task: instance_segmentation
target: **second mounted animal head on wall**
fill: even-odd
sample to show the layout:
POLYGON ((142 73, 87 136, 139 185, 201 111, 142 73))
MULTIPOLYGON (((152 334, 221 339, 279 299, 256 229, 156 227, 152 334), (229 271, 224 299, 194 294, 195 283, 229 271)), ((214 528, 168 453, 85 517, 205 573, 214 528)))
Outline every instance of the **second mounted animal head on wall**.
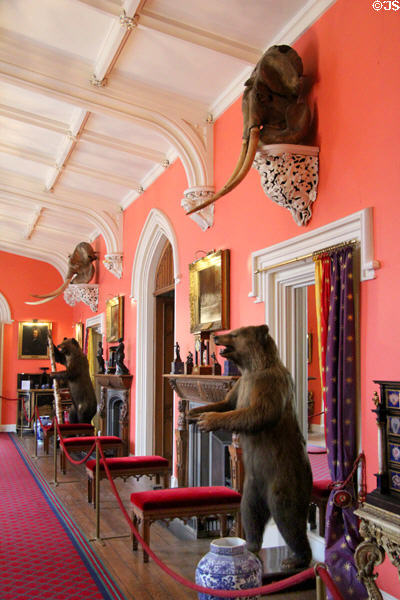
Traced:
POLYGON ((69 284, 89 283, 93 278, 95 271, 93 263, 97 258, 96 253, 90 244, 86 242, 80 242, 75 248, 73 252, 68 259, 68 271, 63 284, 58 288, 50 293, 41 295, 37 294, 32 294, 33 297, 37 298, 41 298, 41 300, 30 302, 26 302, 26 304, 34 305, 49 302, 62 294, 69 284))
POLYGON ((255 67, 250 77, 245 83, 245 88, 242 99, 243 126, 242 147, 238 162, 230 178, 220 191, 205 202, 191 209, 187 214, 195 212, 214 202, 235 188, 245 177, 251 168, 257 149, 261 145, 284 143, 285 144, 298 144, 303 142, 310 128, 311 116, 307 103, 301 99, 303 75, 303 66, 301 58, 294 49, 286 45, 275 45, 268 49, 263 55, 255 67))

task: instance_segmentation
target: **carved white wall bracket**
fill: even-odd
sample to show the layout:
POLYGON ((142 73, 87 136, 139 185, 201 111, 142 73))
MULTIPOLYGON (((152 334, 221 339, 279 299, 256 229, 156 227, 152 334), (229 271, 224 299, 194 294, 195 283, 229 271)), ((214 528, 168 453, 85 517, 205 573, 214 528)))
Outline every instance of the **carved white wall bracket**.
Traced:
POLYGON ((287 144, 263 145, 257 152, 253 164, 260 174, 262 186, 269 198, 281 206, 289 209, 297 225, 306 225, 312 217, 311 207, 317 196, 318 176, 318 147, 287 144))
POLYGON ((111 253, 104 256, 103 264, 107 270, 114 274, 117 278, 122 279, 123 261, 123 253, 111 253))
POLYGON ((98 284, 70 284, 64 292, 64 299, 67 304, 71 306, 75 306, 79 302, 83 302, 88 305, 93 312, 97 312, 98 306, 99 288, 98 284))
MULTIPOLYGON (((187 212, 196 206, 211 198, 215 192, 215 188, 207 186, 195 186, 184 191, 184 197, 181 202, 181 205, 185 210, 187 212)), ((205 208, 189 216, 200 226, 203 231, 212 226, 214 217, 214 203, 205 208)))

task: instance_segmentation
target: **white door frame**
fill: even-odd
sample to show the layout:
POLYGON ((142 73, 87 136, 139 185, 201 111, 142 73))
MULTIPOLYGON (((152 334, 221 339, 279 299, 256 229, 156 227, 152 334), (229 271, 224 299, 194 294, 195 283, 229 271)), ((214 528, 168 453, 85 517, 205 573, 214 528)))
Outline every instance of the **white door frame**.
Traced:
POLYGON ((132 275, 131 297, 137 304, 136 372, 135 455, 149 455, 153 453, 154 397, 154 325, 155 305, 154 290, 156 271, 161 254, 167 240, 172 245, 174 276, 175 285, 180 282, 177 239, 172 225, 167 216, 158 209, 152 209, 143 228, 135 254, 132 275))
MULTIPOLYGON (((3 294, 0 293, 0 395, 2 394, 3 386, 3 368, 4 346, 4 324, 10 324, 14 321, 11 317, 11 313, 9 305, 3 294)), ((15 431, 15 426, 2 425, 2 400, 0 397, 0 431, 15 431)))
POLYGON ((353 214, 296 237, 252 253, 252 290, 249 295, 255 298, 255 302, 265 302, 265 320, 277 344, 282 360, 292 374, 296 373, 296 389, 299 417, 304 428, 307 421, 307 403, 299 402, 299 399, 307 398, 307 376, 305 367, 298 370, 298 357, 296 351, 296 339, 303 337, 303 357, 306 356, 305 340, 306 308, 302 300, 302 318, 300 318, 298 304, 296 313, 295 289, 315 283, 314 264, 312 257, 300 259, 304 256, 339 243, 355 240, 359 242, 359 256, 354 263, 360 267, 360 282, 375 278, 375 270, 381 266, 373 257, 373 208, 366 208, 353 214))

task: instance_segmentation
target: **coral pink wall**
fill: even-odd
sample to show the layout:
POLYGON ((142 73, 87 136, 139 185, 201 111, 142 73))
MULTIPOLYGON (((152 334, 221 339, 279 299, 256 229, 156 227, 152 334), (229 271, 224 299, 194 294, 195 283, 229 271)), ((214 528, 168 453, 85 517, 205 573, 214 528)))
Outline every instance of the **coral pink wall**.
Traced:
MULTIPOLYGON (((400 69, 398 16, 390 11, 375 12, 369 2, 339 0, 294 44, 303 59, 306 74, 312 84, 311 101, 314 107, 316 138, 309 141, 320 146, 320 184, 311 222, 307 227, 298 227, 288 211, 272 203, 262 191, 259 175, 254 169, 238 188, 215 204, 214 227, 204 232, 186 215, 179 204, 188 182, 181 164, 178 160, 124 212, 124 276, 119 281, 100 264, 98 279, 100 286, 99 311, 104 311, 106 300, 118 294, 125 294, 125 334, 126 362, 135 376, 136 350, 136 305, 130 302, 132 267, 139 237, 151 209, 158 208, 168 217, 176 233, 181 280, 176 287, 176 338, 180 344, 183 357, 193 346, 193 336, 189 334, 188 264, 196 258, 196 251, 226 248, 231 249, 231 327, 263 323, 266 308, 247 297, 251 288, 250 259, 252 252, 319 227, 367 207, 374 207, 374 234, 375 256, 382 263, 375 280, 362 283, 360 302, 360 400, 361 447, 366 451, 369 491, 375 487, 374 474, 377 470, 377 433, 371 399, 375 388, 374 379, 400 379, 398 363, 398 342, 400 335, 397 299, 400 293, 400 247, 398 242, 400 167, 397 148, 400 137, 400 84, 397 75, 400 69)), ((215 123, 215 184, 218 189, 227 180, 236 162, 241 140, 241 109, 238 101, 215 123)), ((388 565, 380 574, 379 585, 390 594, 397 594, 398 579, 388 565)), ((9 297, 12 305, 16 293, 22 294, 17 309, 22 311, 23 300, 32 287, 24 282, 24 288, 19 284, 9 297)), ((72 321, 84 320, 93 315, 87 307, 80 305, 74 309, 72 321)), ((10 348, 10 364, 16 355, 15 330, 10 340, 6 330, 6 348, 10 348)), ((48 318, 57 311, 49 305, 36 314, 48 318)), ((135 378, 132 393, 131 432, 134 432, 135 378)), ((11 393, 17 367, 3 390, 11 393)), ((102 256, 106 250, 100 238, 96 244, 102 256)), ((7 298, 7 291, 0 280, 0 290, 7 298)), ((68 311, 60 300, 59 311, 68 311)), ((24 309, 23 318, 33 313, 24 309)), ((35 278, 45 267, 41 263, 35 278)))
MULTIPOLYGON (((35 319, 52 322, 53 340, 61 339, 65 336, 71 337, 72 333, 73 313, 71 307, 67 306, 62 297, 48 303, 36 306, 25 305, 25 300, 34 300, 30 297, 30 293, 45 293, 57 288, 62 282, 62 277, 56 269, 47 263, 26 258, 12 254, 0 252, 0 292, 6 300, 9 306, 13 323, 4 325, 4 346, 2 395, 9 398, 15 398, 17 386, 17 372, 40 373, 39 366, 50 366, 49 360, 18 359, 18 322, 35 319)), ((2 424, 16 424, 16 402, 2 401, 2 424)))

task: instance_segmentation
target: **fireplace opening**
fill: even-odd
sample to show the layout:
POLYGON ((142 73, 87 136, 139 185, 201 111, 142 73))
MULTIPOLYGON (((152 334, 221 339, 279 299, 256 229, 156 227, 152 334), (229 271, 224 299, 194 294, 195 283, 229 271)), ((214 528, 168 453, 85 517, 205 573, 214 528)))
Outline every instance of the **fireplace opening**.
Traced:
MULTIPOLYGON (((232 442, 232 434, 224 430, 219 430, 211 432, 202 432, 195 423, 189 425, 188 448, 188 484, 190 487, 197 486, 225 486, 232 487, 232 481, 230 465, 229 447, 232 442)), ((219 521, 211 517, 200 521, 195 518, 189 520, 188 525, 192 532, 197 538, 208 537, 215 537, 219 531, 219 521)), ((228 526, 232 525, 232 521, 229 517, 228 522, 228 526)), ((197 405, 193 404, 190 408, 197 405)))
POLYGON ((123 397, 117 392, 119 391, 112 390, 108 399, 107 406, 107 425, 106 434, 109 436, 115 436, 122 437, 121 418, 121 413, 123 405, 123 397))

